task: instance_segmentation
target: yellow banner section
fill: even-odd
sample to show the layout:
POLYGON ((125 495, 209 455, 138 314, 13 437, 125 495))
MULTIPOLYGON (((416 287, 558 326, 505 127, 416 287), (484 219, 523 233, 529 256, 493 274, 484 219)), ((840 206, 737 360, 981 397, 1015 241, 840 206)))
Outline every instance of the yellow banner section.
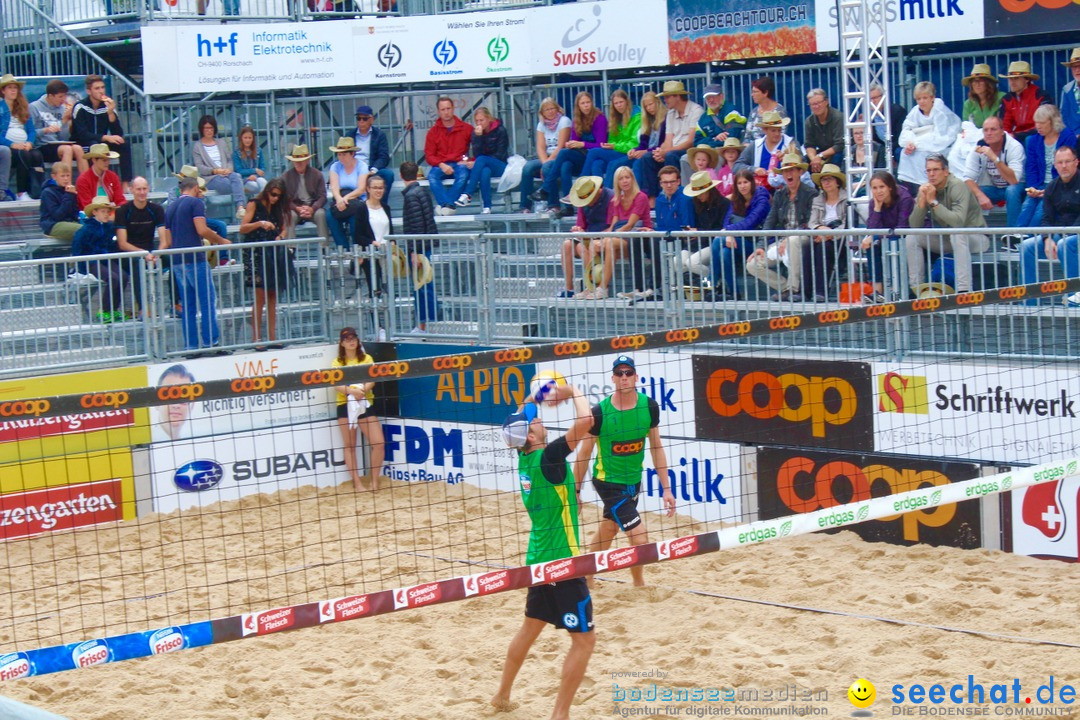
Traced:
POLYGON ((134 445, 150 443, 149 409, 119 410, 112 404, 109 391, 147 385, 147 371, 144 365, 120 368, 13 380, 0 383, 0 462, 24 461, 117 448, 129 448, 134 445), (23 410, 20 399, 82 392, 95 394, 85 399, 86 413, 67 415, 51 418, 41 418, 23 410))
POLYGON ((0 466, 0 495, 61 487, 76 484, 118 479, 121 484, 122 519, 129 520, 136 518, 136 504, 132 455, 129 449, 116 449, 4 464, 0 466))

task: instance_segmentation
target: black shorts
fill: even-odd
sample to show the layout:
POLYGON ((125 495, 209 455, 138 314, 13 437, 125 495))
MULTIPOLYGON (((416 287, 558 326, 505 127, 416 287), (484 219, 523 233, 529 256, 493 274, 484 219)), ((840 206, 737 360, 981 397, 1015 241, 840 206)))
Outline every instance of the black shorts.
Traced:
MULTIPOLYGON (((58 152, 60 145, 55 143, 47 143, 49 144, 44 144, 38 148, 41 151, 44 161, 54 163, 59 162, 59 154, 58 152)), ((70 143, 74 145, 76 143, 70 143)))
POLYGON ((529 587, 528 591, 525 612, 526 617, 543 621, 570 632, 588 632, 594 629, 591 598, 585 578, 574 578, 569 580, 529 587))
MULTIPOLYGON (((339 419, 348 419, 348 403, 346 402, 337 406, 336 417, 339 419)), ((359 419, 365 418, 374 413, 373 409, 370 405, 367 410, 357 417, 359 419)))
POLYGON ((640 482, 630 485, 593 480, 593 486, 604 506, 603 519, 612 520, 624 531, 630 530, 640 524, 641 519, 637 509, 637 501, 640 490, 640 482))

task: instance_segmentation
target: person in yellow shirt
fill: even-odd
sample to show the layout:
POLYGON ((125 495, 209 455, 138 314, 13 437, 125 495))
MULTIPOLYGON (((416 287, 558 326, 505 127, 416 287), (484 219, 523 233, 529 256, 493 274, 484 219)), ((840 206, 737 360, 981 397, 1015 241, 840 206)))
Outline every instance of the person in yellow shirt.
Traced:
MULTIPOLYGON (((381 474, 385 453, 385 444, 381 421, 375 416, 372 404, 374 400, 374 382, 359 384, 334 386, 337 393, 337 417, 345 445, 345 460, 356 490, 368 489, 377 490, 381 479, 390 480, 381 474), (369 475, 360 475, 356 456, 357 428, 367 441, 370 453, 369 475)), ((337 358, 332 362, 332 368, 375 363, 373 358, 366 353, 354 328, 346 327, 340 332, 337 358)))

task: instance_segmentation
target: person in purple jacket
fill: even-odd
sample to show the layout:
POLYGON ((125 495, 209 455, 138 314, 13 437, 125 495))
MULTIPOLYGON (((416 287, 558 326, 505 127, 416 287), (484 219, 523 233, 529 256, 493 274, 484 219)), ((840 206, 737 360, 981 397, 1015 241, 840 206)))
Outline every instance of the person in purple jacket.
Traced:
MULTIPOLYGON (((769 191, 759 186, 752 171, 746 167, 734 172, 734 189, 731 206, 728 210, 723 223, 723 229, 734 232, 760 229, 770 210, 771 198, 769 191)), ((754 238, 728 235, 714 237, 711 246, 712 281, 718 293, 721 277, 730 297, 738 300, 736 269, 744 266, 755 245, 754 238)))
MULTIPOLYGON (((879 170, 873 174, 870 183, 870 197, 869 212, 866 222, 867 229, 886 229, 891 231, 909 227, 909 218, 914 206, 914 199, 906 188, 898 184, 893 175, 887 171, 879 170)), ((868 258, 868 272, 874 289, 873 294, 863 297, 866 302, 881 303, 887 301, 883 294, 882 271, 882 247, 884 238, 880 236, 868 235, 861 240, 860 246, 862 251, 868 258)), ((898 236, 894 231, 887 236, 891 239, 898 236)))
POLYGON ((582 91, 575 97, 573 116, 573 122, 570 139, 556 157, 552 171, 544 180, 543 189, 550 203, 554 205, 554 200, 557 196, 562 204, 554 211, 558 217, 570 216, 576 210, 561 199, 569 194, 575 176, 581 173, 585 163, 586 154, 590 149, 597 148, 608 141, 608 122, 606 116, 595 105, 590 93, 582 91))

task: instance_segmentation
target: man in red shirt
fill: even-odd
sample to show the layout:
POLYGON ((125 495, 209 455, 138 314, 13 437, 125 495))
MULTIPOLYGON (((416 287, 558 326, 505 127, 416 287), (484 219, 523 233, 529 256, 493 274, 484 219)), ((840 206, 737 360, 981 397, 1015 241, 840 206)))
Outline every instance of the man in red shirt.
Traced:
POLYGON ((88 152, 84 156, 90 163, 90 168, 88 172, 80 173, 76 185, 77 203, 80 210, 84 208, 99 195, 104 196, 115 205, 120 206, 126 202, 119 176, 109 168, 110 161, 121 157, 118 153, 110 150, 106 143, 91 145, 88 152))
POLYGON ((1003 98, 1000 111, 1003 122, 1004 130, 1022 144, 1035 131, 1033 115, 1036 109, 1043 104, 1053 104, 1053 99, 1032 81, 1039 79, 1039 75, 1032 73, 1030 63, 1023 61, 1016 61, 1011 63, 1005 76, 1008 81, 1010 90, 1003 98))
POLYGON ((431 191, 437 204, 436 215, 452 215, 455 211, 455 202, 463 192, 469 170, 463 163, 467 159, 473 131, 473 127, 456 116, 454 112, 454 103, 451 98, 443 96, 437 100, 438 118, 426 135, 425 144, 425 158, 431 169, 428 177, 431 191), (444 188, 442 180, 451 176, 455 183, 449 188, 444 188))

